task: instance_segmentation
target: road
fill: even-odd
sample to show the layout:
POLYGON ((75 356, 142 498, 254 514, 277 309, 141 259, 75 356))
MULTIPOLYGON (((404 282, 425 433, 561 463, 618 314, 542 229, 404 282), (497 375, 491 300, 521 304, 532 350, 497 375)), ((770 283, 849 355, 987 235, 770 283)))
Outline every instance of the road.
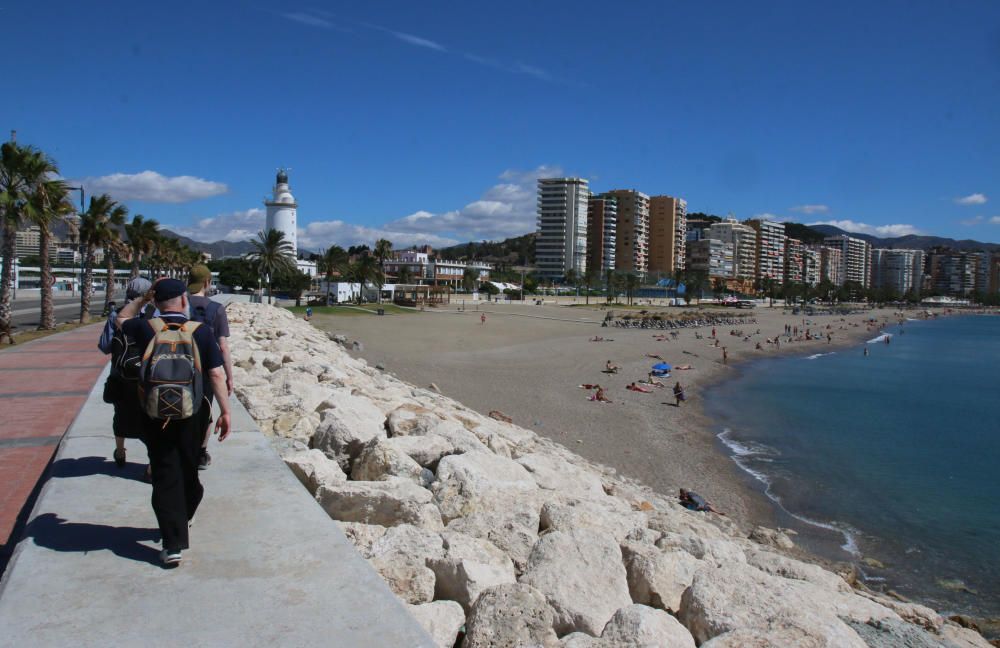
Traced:
MULTIPOLYGON (((33 330, 40 324, 40 299, 36 295, 29 298, 17 298, 12 305, 12 317, 13 323, 19 331, 33 330)), ((79 294, 72 297, 58 297, 54 299, 54 311, 57 324, 69 321, 75 321, 79 319, 80 299, 79 294)), ((104 305, 104 292, 99 292, 92 295, 90 312, 92 316, 100 316, 104 305)), ((116 295, 119 299, 122 295, 116 295)))

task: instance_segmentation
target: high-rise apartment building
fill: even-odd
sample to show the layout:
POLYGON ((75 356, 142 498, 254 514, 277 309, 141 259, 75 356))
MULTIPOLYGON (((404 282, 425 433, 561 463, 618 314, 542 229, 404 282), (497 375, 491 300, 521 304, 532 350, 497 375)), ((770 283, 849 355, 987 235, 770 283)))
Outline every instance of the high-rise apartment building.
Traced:
POLYGON ((886 290, 901 296, 916 289, 920 290, 922 283, 922 272, 924 255, 923 250, 883 249, 872 249, 871 254, 871 288, 878 290, 886 290))
POLYGON ((785 283, 802 283, 804 280, 803 270, 805 247, 802 241, 789 237, 785 241, 784 279, 785 283))
POLYGON ((697 272, 705 272, 708 277, 713 279, 717 278, 727 280, 734 279, 734 247, 732 243, 728 243, 715 239, 706 238, 696 241, 689 242, 686 249, 687 257, 686 264, 687 270, 697 272))
POLYGON ((686 260, 685 247, 687 228, 686 210, 687 204, 685 200, 669 196, 662 195, 649 198, 649 248, 648 271, 655 274, 672 275, 677 270, 684 269, 686 260))
POLYGON ((586 270, 586 257, 589 184, 585 178, 547 178, 538 180, 537 220, 538 234, 536 241, 536 273, 539 278, 549 280, 560 280, 571 270, 582 276, 586 270))
POLYGON ((825 238, 824 244, 829 247, 840 249, 841 253, 841 267, 844 282, 856 282, 867 288, 870 284, 870 264, 871 246, 867 241, 845 235, 838 235, 825 238))
POLYGON ((587 243, 587 269, 598 273, 602 276, 609 270, 615 270, 617 227, 617 198, 608 194, 599 194, 590 196, 588 204, 587 243))
POLYGON ((779 285, 783 283, 784 276, 785 232, 784 224, 754 218, 746 223, 755 230, 757 242, 757 252, 755 268, 755 280, 763 282, 769 279, 779 285))
POLYGON ((635 190, 612 190, 606 194, 617 198, 617 220, 615 269, 629 272, 644 273, 648 272, 649 214, 649 196, 635 190))
POLYGON ((844 282, 842 256, 841 250, 837 248, 822 246, 812 248, 820 252, 820 281, 828 281, 837 287, 842 286, 844 282))
POLYGON ((803 251, 803 282, 810 286, 815 286, 819 283, 821 275, 821 254, 818 249, 806 248, 803 251))
POLYGON ((743 284, 749 290, 755 278, 757 253, 756 232, 752 227, 740 223, 734 218, 728 218, 721 222, 710 224, 708 238, 716 239, 734 245, 734 279, 743 284))

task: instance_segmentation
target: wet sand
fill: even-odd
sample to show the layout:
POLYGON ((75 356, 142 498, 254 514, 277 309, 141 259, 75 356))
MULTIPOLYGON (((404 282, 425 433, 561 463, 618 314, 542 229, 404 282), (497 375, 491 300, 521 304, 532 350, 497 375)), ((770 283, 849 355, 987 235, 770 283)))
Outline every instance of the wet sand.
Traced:
POLYGON ((363 350, 354 354, 417 386, 437 385, 441 392, 482 413, 498 409, 518 424, 556 441, 588 459, 600 462, 665 494, 675 494, 679 487, 694 489, 742 524, 778 525, 775 508, 749 476, 735 465, 716 436, 718 431, 702 412, 700 392, 706 385, 725 378, 737 362, 779 354, 806 355, 825 352, 876 336, 863 325, 870 316, 892 317, 892 311, 874 311, 848 316, 814 316, 808 324, 780 308, 726 309, 724 315, 756 317, 756 324, 716 326, 720 346, 715 348, 710 327, 680 329, 675 340, 664 331, 600 327, 606 311, 596 305, 569 307, 548 301, 545 305, 470 303, 463 312, 458 302, 448 307, 400 315, 314 316, 312 324, 363 343, 363 350), (645 380, 651 366, 660 361, 646 354, 657 354, 672 366, 692 364, 692 371, 674 371, 666 386, 647 394, 626 390, 628 383, 645 380), (782 343, 779 351, 763 340, 783 334, 785 324, 810 328, 813 333, 833 333, 833 344, 824 340, 782 343), (579 384, 602 384, 612 404, 588 401, 589 392, 579 384), (676 408, 670 387, 680 379, 688 399, 676 408), (602 372, 608 359, 621 368, 617 375, 602 372), (729 333, 735 328, 752 337, 749 341, 729 333), (589 341, 594 335, 614 339, 603 342, 589 341), (723 364, 722 346, 728 348, 728 364, 723 364), (667 341, 658 341, 653 335, 666 333, 667 341), (754 350, 759 340, 764 350, 754 350))

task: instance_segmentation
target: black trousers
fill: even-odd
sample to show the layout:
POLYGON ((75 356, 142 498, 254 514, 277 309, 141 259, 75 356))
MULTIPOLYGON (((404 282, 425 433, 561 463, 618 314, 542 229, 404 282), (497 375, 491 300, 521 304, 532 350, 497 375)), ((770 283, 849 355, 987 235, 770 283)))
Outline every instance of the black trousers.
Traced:
POLYGON ((207 423, 205 406, 189 419, 168 422, 165 427, 163 421, 153 420, 142 414, 143 426, 150 464, 152 481, 152 505, 161 532, 164 550, 188 550, 188 523, 195 513, 202 499, 204 490, 199 478, 198 461, 204 430, 207 423))

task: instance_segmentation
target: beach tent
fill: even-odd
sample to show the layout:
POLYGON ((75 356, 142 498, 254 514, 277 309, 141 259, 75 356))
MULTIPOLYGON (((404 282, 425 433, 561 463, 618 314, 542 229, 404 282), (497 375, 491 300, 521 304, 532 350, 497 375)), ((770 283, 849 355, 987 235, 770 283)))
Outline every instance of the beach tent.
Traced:
POLYGON ((654 374, 663 375, 667 374, 671 371, 672 367, 669 363, 659 363, 652 366, 652 370, 654 374))

